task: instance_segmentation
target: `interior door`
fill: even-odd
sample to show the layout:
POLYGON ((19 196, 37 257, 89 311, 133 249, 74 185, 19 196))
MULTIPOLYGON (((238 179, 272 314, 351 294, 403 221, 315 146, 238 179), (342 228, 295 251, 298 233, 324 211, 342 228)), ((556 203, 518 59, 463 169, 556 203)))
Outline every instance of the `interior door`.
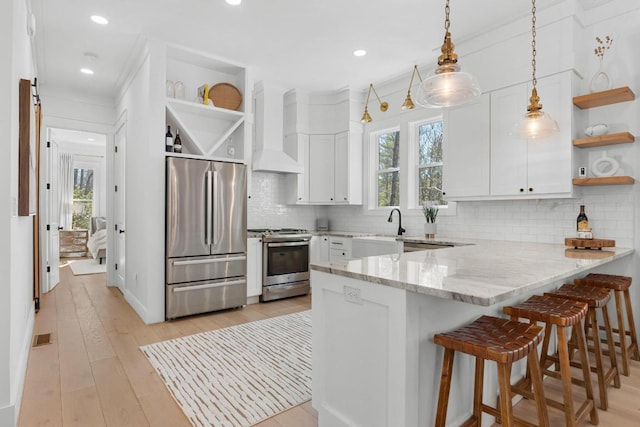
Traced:
POLYGON ((47 132, 49 143, 45 146, 46 154, 44 157, 45 161, 46 181, 49 185, 49 189, 44 192, 44 208, 45 218, 42 222, 44 240, 43 244, 44 252, 43 269, 42 276, 44 279, 42 285, 43 292, 51 291, 59 282, 59 266, 60 262, 59 249, 59 208, 60 198, 59 179, 58 144, 50 139, 50 128, 47 132))
POLYGON ((125 164, 126 130, 126 119, 118 128, 115 135, 114 168, 114 226, 114 238, 115 282, 116 285, 123 294, 126 287, 126 251, 125 202, 125 164))

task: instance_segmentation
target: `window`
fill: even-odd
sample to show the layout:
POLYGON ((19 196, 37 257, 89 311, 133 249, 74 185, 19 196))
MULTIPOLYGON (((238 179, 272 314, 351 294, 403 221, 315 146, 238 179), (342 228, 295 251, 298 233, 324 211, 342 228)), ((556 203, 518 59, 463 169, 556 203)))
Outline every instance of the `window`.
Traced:
POLYGON ((445 205, 448 203, 443 199, 442 188, 442 151, 443 131, 442 120, 423 122, 416 126, 417 134, 417 148, 418 152, 417 177, 418 180, 417 185, 418 192, 417 197, 417 206, 421 206, 425 202, 429 201, 439 205, 445 205))
POLYGON ((389 130, 380 132, 374 135, 374 139, 377 157, 377 189, 376 193, 377 199, 377 207, 400 206, 400 170, 399 166, 400 158, 400 136, 399 130, 395 130, 389 130))
POLYGON ((72 219, 72 228, 90 229, 90 219, 93 214, 94 182, 94 169, 74 168, 74 185, 73 190, 72 219))

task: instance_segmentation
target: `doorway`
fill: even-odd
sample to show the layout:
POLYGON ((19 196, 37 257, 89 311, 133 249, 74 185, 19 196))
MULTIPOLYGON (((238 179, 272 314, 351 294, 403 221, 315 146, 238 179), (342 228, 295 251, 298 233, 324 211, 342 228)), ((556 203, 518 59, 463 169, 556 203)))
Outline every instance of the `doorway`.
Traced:
MULTIPOLYGON (((43 216, 41 231, 43 293, 51 290, 59 283, 59 271, 60 257, 95 256, 88 249, 87 243, 97 231, 96 224, 106 229, 108 223, 107 182, 107 146, 108 134, 88 131, 53 127, 47 127, 46 134, 47 142, 42 144, 42 166, 46 180, 43 186, 41 201, 43 216)), ((105 238, 103 256, 107 256, 105 238)))

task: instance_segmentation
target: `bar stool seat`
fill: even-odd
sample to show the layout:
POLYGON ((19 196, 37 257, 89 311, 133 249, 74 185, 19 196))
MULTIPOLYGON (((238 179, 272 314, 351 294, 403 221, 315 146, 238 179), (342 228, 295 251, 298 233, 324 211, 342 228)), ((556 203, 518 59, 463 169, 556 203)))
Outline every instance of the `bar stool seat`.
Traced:
POLYGON ((618 338, 615 345, 621 348, 622 364, 622 372, 625 376, 629 375, 629 359, 640 360, 640 354, 629 290, 633 278, 626 276, 613 275, 597 273, 591 273, 583 278, 574 280, 574 284, 596 286, 611 290, 614 296, 616 307, 617 328, 612 328, 613 332, 618 338), (626 310, 627 323, 625 326, 624 311, 626 310), (622 297, 624 297, 624 307, 622 301, 622 297))
MULTIPOLYGON (((462 425, 467 426, 480 426, 482 411, 501 419, 503 425, 509 427, 519 420, 513 417, 511 396, 512 394, 510 380, 512 363, 527 356, 537 406, 539 426, 549 426, 540 371, 537 356, 537 345, 542 341, 542 328, 536 325, 519 322, 507 319, 488 316, 482 316, 476 320, 454 331, 436 334, 433 339, 435 343, 445 348, 435 427, 445 427, 448 403, 453 367, 453 360, 456 350, 476 357, 475 371, 473 415, 462 425), (500 394, 499 399, 499 409, 483 404, 484 360, 491 360, 497 362, 500 394)), ((521 420, 520 423, 532 425, 521 420)))
MULTIPOLYGON (((589 336, 591 330, 591 337, 594 344, 592 348, 587 347, 588 350, 592 350, 595 356, 595 366, 590 366, 590 371, 597 374, 601 409, 607 410, 608 406, 607 386, 613 383, 616 388, 620 388, 620 380, 615 352, 609 352, 610 360, 610 368, 605 372, 599 332, 597 310, 601 310, 607 338, 606 343, 609 348, 614 348, 614 339, 607 308, 607 304, 611 298, 610 290, 604 288, 585 285, 565 284, 553 292, 544 294, 561 298, 566 298, 587 303, 589 307, 587 317, 585 321, 585 335, 589 336)), ((574 330, 568 347, 573 350, 577 347, 574 330)), ((571 362, 572 366, 582 367, 580 362, 571 362)))
MULTIPOLYGON (((563 403, 550 399, 546 399, 547 405, 563 410, 565 414, 565 425, 572 427, 579 425, 589 414, 591 424, 598 425, 598 416, 594 401, 584 332, 581 325, 588 311, 588 304, 584 302, 545 295, 535 295, 527 300, 514 306, 508 306, 503 308, 504 313, 510 315, 512 320, 526 318, 532 323, 541 322, 545 323, 544 336, 540 360, 540 366, 543 373, 561 380, 563 392, 563 403), (567 330, 570 326, 575 331, 580 359, 582 363, 583 381, 586 397, 584 401, 577 411, 574 408, 571 371, 567 335, 567 330), (547 363, 550 339, 554 325, 556 330, 560 374, 547 369, 547 363)), ((518 392, 528 398, 529 385, 526 380, 514 385, 518 392)))

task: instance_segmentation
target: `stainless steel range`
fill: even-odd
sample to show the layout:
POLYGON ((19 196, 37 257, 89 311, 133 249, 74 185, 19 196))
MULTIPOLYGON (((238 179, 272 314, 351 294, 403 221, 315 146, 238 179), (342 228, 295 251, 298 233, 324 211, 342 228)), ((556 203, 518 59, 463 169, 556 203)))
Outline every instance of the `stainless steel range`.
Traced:
POLYGON ((263 274, 262 281, 263 289, 260 301, 269 301, 288 297, 308 294, 310 290, 309 249, 311 235, 307 230, 295 229, 263 229, 259 230, 248 230, 252 232, 262 232, 263 248, 263 274))

